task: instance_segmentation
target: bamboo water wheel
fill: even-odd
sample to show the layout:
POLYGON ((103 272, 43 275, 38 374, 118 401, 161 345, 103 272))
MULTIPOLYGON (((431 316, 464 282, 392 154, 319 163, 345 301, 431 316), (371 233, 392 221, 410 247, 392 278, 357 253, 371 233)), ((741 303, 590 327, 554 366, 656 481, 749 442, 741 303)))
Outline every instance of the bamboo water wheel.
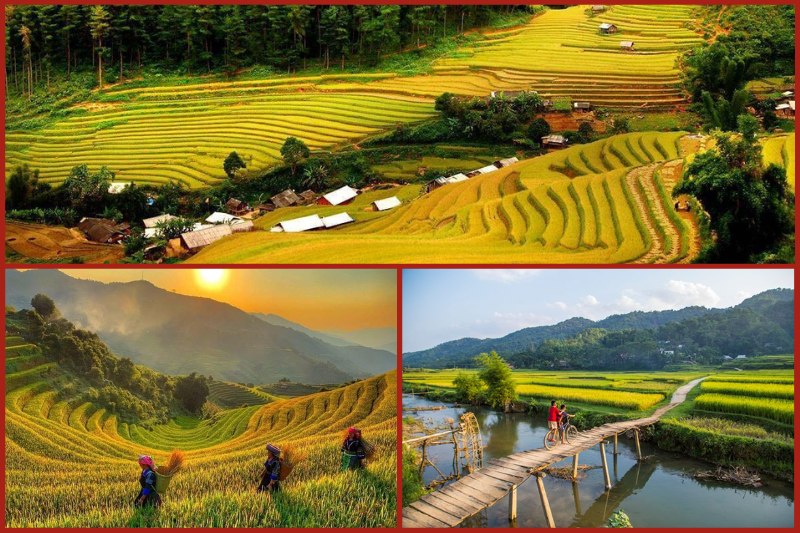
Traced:
POLYGON ((456 449, 462 453, 457 453, 462 462, 459 466, 466 468, 470 474, 483 466, 483 446, 482 437, 479 425, 474 413, 467 412, 460 416, 460 442, 456 449))

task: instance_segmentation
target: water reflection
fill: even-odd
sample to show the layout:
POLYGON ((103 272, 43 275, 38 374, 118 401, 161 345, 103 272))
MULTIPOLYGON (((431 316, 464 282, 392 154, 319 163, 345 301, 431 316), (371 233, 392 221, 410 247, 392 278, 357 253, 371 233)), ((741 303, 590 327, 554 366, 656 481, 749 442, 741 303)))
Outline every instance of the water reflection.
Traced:
MULTIPOLYGON (((691 477, 693 472, 710 468, 708 464, 677 454, 662 451, 646 443, 642 443, 642 454, 651 458, 637 462, 634 443, 620 435, 618 455, 613 454, 613 445, 608 446, 606 452, 611 468, 612 490, 605 491, 602 468, 581 471, 578 483, 549 476, 543 480, 557 527, 598 527, 604 525, 610 515, 621 507, 629 515, 635 527, 793 527, 793 489, 790 484, 774 479, 765 479, 766 484, 759 488, 743 488, 710 481, 698 481, 691 477)), ((545 418, 523 414, 504 414, 480 408, 471 408, 480 424, 485 445, 484 460, 502 457, 521 451, 541 447, 546 430, 545 418)), ((531 478, 518 487, 518 519, 514 525, 521 527, 547 527, 535 480, 531 478)), ((464 522, 463 527, 508 527, 508 497, 464 522)), ((431 425, 442 425, 447 418, 457 419, 467 408, 449 406, 444 410, 405 414, 424 419, 431 425)), ((430 456, 446 474, 452 473, 452 447, 439 446, 430 449, 430 456)), ((601 465, 599 448, 595 447, 580 454, 580 465, 601 465)), ((424 407, 442 404, 404 394, 404 405, 408 407, 424 407)), ((428 483, 437 476, 434 470, 426 467, 423 478, 428 483)), ((571 458, 554 465, 559 467, 572 466, 571 458)))

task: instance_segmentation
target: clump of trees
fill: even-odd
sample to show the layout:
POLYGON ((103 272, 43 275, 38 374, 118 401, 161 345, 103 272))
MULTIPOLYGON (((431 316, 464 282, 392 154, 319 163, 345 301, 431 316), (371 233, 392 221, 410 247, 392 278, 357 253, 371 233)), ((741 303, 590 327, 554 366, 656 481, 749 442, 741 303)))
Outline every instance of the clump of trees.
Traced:
POLYGON ((166 422, 172 413, 180 409, 194 413, 198 413, 208 395, 207 377, 193 375, 175 378, 136 364, 128 358, 116 357, 95 333, 77 327, 61 315, 52 299, 43 294, 36 294, 31 301, 32 310, 6 311, 7 330, 40 347, 44 357, 56 362, 65 371, 73 375, 76 383, 83 382, 87 401, 95 402, 119 416, 121 420, 140 423, 166 422))
POLYGON ((459 373, 454 380, 454 384, 457 398, 461 401, 473 404, 486 404, 493 408, 502 409, 506 412, 510 411, 513 402, 516 398, 516 389, 511 370, 507 362, 495 352, 484 353, 474 358, 480 371, 476 374, 459 373))
POLYGON ((709 216, 714 241, 702 252, 701 261, 731 263, 756 262, 766 260, 794 261, 793 245, 794 237, 794 195, 788 186, 785 168, 772 164, 765 169, 762 164, 761 147, 756 138, 758 123, 754 116, 740 115, 737 119, 738 133, 716 133, 716 149, 699 154, 688 167, 683 178, 673 191, 673 195, 688 194, 697 198, 709 216), (789 257, 775 256, 776 248, 789 243, 789 257))
MULTIPOLYGON (((490 99, 481 98, 465 99, 445 92, 436 99, 435 107, 449 124, 452 131, 459 133, 463 138, 482 140, 506 140, 525 135, 524 126, 539 112, 543 110, 541 97, 533 92, 524 92, 513 98, 507 98, 501 93, 490 99)), ((534 139, 538 143, 540 139, 534 139)))

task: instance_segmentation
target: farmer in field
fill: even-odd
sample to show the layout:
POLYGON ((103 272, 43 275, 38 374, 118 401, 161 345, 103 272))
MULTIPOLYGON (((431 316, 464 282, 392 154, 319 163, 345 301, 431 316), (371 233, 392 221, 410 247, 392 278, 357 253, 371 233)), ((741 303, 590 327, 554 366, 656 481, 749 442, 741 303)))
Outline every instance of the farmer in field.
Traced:
POLYGON ((281 462, 280 458, 281 450, 276 446, 271 444, 267 444, 266 449, 268 453, 268 457, 260 474, 260 483, 256 492, 277 492, 280 488, 280 478, 281 462))
POLYGON ((354 470, 363 468, 363 461, 366 456, 366 448, 362 438, 361 431, 355 427, 350 427, 341 448, 342 454, 342 470, 354 470))
POLYGON ((559 422, 562 445, 565 443, 566 430, 570 420, 568 419, 576 415, 568 414, 565 404, 561 404, 559 411, 559 422))
POLYGON ((155 465, 151 456, 141 455, 137 461, 142 470, 139 481, 141 486, 141 489, 134 502, 135 507, 158 507, 161 503, 161 498, 156 489, 156 480, 155 465))
MULTIPOLYGON (((559 409, 556 405, 556 400, 552 400, 550 408, 549 407, 547 422, 548 420, 548 430, 558 430, 559 413, 559 409)), ((549 442, 555 442, 555 438, 551 438, 549 442)))

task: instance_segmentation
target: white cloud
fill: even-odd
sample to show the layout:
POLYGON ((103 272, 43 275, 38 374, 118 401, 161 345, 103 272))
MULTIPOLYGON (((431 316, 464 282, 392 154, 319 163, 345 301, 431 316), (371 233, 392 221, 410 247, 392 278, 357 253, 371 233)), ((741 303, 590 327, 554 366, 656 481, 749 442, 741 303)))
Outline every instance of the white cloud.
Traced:
POLYGON ((547 303, 548 307, 555 308, 560 310, 564 310, 568 309, 568 305, 565 302, 561 301, 557 301, 552 303, 548 304, 547 303))
POLYGON ((537 276, 541 273, 541 269, 473 269, 472 272, 475 277, 483 281, 507 283, 517 282, 537 276))

